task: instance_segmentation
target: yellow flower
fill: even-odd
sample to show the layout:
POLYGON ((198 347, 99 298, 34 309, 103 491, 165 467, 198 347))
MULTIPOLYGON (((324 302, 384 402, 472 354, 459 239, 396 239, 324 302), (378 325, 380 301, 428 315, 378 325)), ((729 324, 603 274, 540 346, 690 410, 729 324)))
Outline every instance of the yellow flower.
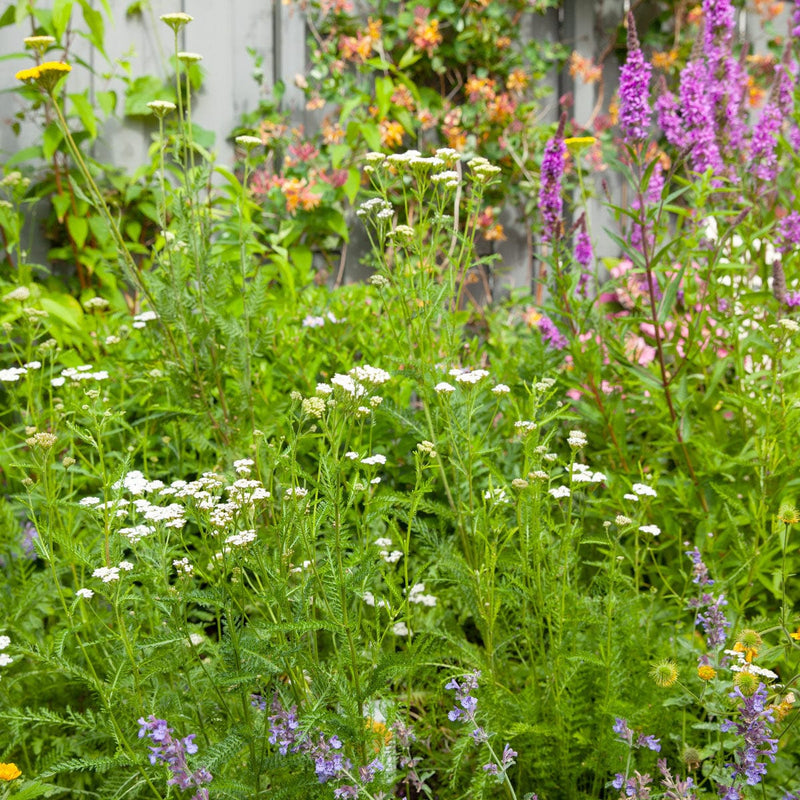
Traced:
POLYGON ((569 137, 564 139, 564 143, 571 153, 579 152, 585 147, 590 146, 596 143, 597 139, 591 136, 583 136, 581 137, 569 137))
POLYGON ((794 633, 790 633, 789 636, 794 639, 798 641, 800 641, 800 627, 798 627, 796 631, 794 633))
POLYGON ((712 666, 708 665, 702 665, 698 667, 697 673, 699 678, 704 681, 709 681, 716 677, 716 670, 712 666))
POLYGON ((50 45, 55 44, 56 40, 53 36, 40 35, 42 36, 30 36, 23 39, 25 46, 36 50, 43 54, 47 50, 50 45))
POLYGON ((15 75, 15 79, 26 82, 34 81, 42 88, 51 93, 60 79, 73 69, 69 64, 58 61, 51 61, 45 62, 38 66, 23 70, 18 71, 15 75))
POLYGON ((192 16, 186 13, 180 12, 175 12, 161 15, 160 19, 171 28, 177 34, 181 27, 182 27, 193 20, 192 16))
POLYGON ((755 630, 749 629, 743 629, 739 634, 733 648, 734 651, 744 653, 746 663, 752 663, 753 658, 757 655, 762 642, 762 638, 755 630))
POLYGON ((21 772, 17 766, 13 763, 0 763, 0 780, 5 781, 11 781, 17 778, 21 775, 21 772))

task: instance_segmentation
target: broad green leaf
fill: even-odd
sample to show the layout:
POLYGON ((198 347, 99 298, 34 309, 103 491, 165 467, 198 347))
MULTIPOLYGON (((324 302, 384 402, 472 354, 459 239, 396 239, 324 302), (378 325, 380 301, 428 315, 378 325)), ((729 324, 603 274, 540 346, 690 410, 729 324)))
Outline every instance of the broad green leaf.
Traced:
POLYGON ((97 122, 95 117, 94 108, 88 98, 88 90, 82 93, 71 94, 69 97, 84 127, 93 141, 97 136, 97 122))
POLYGON ((351 167, 348 173, 348 178, 343 187, 344 192, 350 203, 354 203, 356 197, 361 185, 361 173, 359 169, 355 167, 351 167))
POLYGON ((54 194, 51 198, 52 204, 56 212, 59 223, 63 223, 65 214, 66 214, 70 206, 70 197, 66 194, 54 194))
POLYGON ((40 302, 42 307, 50 315, 60 320, 70 327, 76 330, 80 330, 83 313, 81 307, 75 299, 67 295, 56 295, 58 296, 41 297, 40 302))
POLYGON ((85 217, 79 217, 69 214, 66 219, 67 228, 71 237, 79 249, 82 249, 86 241, 89 229, 88 223, 85 217))
POLYGON ((43 155, 46 161, 50 161, 63 140, 63 135, 57 122, 52 122, 44 129, 43 136, 43 155))
POLYGON ((52 11, 52 22, 54 30, 54 35, 57 40, 61 40, 67 28, 72 12, 74 0, 54 0, 52 11))
POLYGON ((391 105, 391 97, 394 91, 394 84, 390 77, 383 76, 379 76, 375 78, 375 95, 380 117, 382 118, 386 116, 391 105))

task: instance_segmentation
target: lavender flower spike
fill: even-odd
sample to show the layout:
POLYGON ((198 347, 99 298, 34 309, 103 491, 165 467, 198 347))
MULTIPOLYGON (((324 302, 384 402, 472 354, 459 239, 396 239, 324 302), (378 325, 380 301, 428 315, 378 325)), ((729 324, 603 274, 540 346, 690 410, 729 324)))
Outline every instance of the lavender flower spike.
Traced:
POLYGON ((546 243, 558 238, 560 232, 563 204, 561 193, 561 180, 563 175, 566 146, 564 142, 564 132, 566 121, 566 114, 562 114, 556 134, 547 142, 541 165, 539 198, 538 199, 539 207, 544 223, 543 227, 542 240, 546 243))
POLYGON ((649 100, 649 84, 652 68, 644 59, 637 36, 633 14, 628 12, 628 54, 626 62, 620 70, 619 96, 620 100, 619 121, 625 143, 630 144, 646 139, 650 127, 651 111, 649 100))

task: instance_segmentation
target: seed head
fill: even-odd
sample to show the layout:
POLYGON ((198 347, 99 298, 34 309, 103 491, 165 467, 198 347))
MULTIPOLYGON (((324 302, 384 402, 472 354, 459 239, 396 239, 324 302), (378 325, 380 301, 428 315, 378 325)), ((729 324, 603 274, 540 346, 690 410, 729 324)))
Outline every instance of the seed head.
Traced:
POLYGON ((674 685, 678 677, 678 669, 676 664, 672 659, 667 659, 656 663, 651 667, 650 675, 654 681, 659 687, 666 688, 674 685))

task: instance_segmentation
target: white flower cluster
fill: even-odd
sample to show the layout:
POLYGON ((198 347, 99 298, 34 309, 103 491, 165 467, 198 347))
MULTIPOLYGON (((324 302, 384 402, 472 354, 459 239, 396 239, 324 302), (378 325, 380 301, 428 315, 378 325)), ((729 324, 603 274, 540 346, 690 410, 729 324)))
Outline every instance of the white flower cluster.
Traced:
MULTIPOLYGON (((134 566, 131 562, 122 560, 117 567, 103 567, 95 569, 92 574, 92 577, 99 578, 105 583, 109 583, 117 581, 120 576, 120 571, 129 571, 133 570, 134 566)), ((80 596, 86 596, 85 593, 80 596)))
POLYGON ((373 593, 369 591, 365 591, 362 596, 362 598, 366 604, 372 607, 384 608, 389 606, 385 600, 381 599, 376 600, 376 599, 373 593))
POLYGON ((483 496, 485 500, 497 504, 509 504, 511 501, 504 488, 495 488, 493 489, 489 489, 485 491, 483 496))
POLYGON ((601 472, 593 472, 586 464, 574 463, 572 469, 571 479, 573 483, 601 483, 606 480, 606 476, 601 472))
POLYGON ((529 420, 519 420, 514 423, 514 427, 522 433, 524 434, 532 431, 536 429, 538 425, 534 422, 529 420))
POLYGON ((356 210, 356 215, 363 218, 373 216, 379 220, 387 220, 392 218, 394 214, 393 206, 387 201, 382 198, 375 197, 366 201, 356 210))
POLYGON ((225 540, 225 544, 231 545, 235 547, 241 547, 253 542, 256 538, 256 531, 253 529, 248 529, 229 536, 225 540))
POLYGON ((449 370, 448 374, 453 377, 457 383, 464 383, 474 385, 484 378, 489 377, 489 372, 482 369, 477 369, 473 370, 465 368, 453 368, 449 370))
POLYGON ((105 370, 93 371, 92 365, 82 365, 74 368, 71 367, 63 369, 59 377, 51 378, 51 385, 55 387, 64 386, 68 379, 72 385, 88 381, 103 381, 108 379, 110 374, 105 370))
POLYGON ((428 607, 435 607, 437 603, 437 598, 434 596, 429 594, 425 594, 425 583, 416 583, 410 590, 408 594, 408 599, 410 603, 424 605, 428 607))
POLYGON ((639 531, 650 534, 655 537, 660 536, 661 530, 658 526, 654 525, 639 526, 639 531))
POLYGON ((632 493, 627 493, 624 495, 624 499, 635 502, 637 502, 641 496, 645 496, 656 497, 657 495, 656 491, 651 487, 645 484, 639 483, 635 483, 632 487, 632 493))
POLYGON ((360 463, 366 465, 370 466, 379 465, 386 465, 386 456, 381 454, 375 454, 369 457, 362 458, 360 463))
POLYGON ((392 540, 386 537, 382 537, 375 540, 375 545, 382 549, 379 552, 380 557, 387 563, 392 564, 397 563, 403 556, 403 552, 398 550, 389 551, 389 549, 393 544, 392 540))
POLYGON ((147 323, 158 319, 157 313, 153 311, 145 311, 134 316, 133 318, 132 327, 136 329, 141 329, 146 327, 147 323))
MULTIPOLYGON (((0 652, 0 666, 6 666, 13 662, 13 658, 5 652, 0 652)), ((11 640, 8 636, 4 635, 0 635, 0 651, 4 650, 8 647, 11 642, 11 640)))
POLYGON ((29 370, 35 370, 41 368, 41 362, 37 361, 24 363, 21 367, 13 367, 2 369, 0 369, 0 382, 17 382, 19 379, 27 374, 29 370))
POLYGON ((569 497, 571 493, 569 487, 565 486, 559 486, 548 490, 549 494, 556 499, 566 498, 569 497))
POLYGON ((574 449, 580 449, 586 446, 588 441, 585 433, 579 430, 572 430, 569 434, 567 442, 570 447, 574 449))
POLYGON ((768 669, 760 667, 755 664, 747 662, 745 652, 733 650, 725 650, 724 653, 734 658, 736 663, 731 663, 729 668, 735 672, 745 672, 772 680, 777 679, 778 675, 774 672, 768 669))
POLYGON ((193 574, 194 570, 193 565, 189 561, 188 557, 185 557, 173 560, 172 564, 178 573, 189 575, 193 574))

